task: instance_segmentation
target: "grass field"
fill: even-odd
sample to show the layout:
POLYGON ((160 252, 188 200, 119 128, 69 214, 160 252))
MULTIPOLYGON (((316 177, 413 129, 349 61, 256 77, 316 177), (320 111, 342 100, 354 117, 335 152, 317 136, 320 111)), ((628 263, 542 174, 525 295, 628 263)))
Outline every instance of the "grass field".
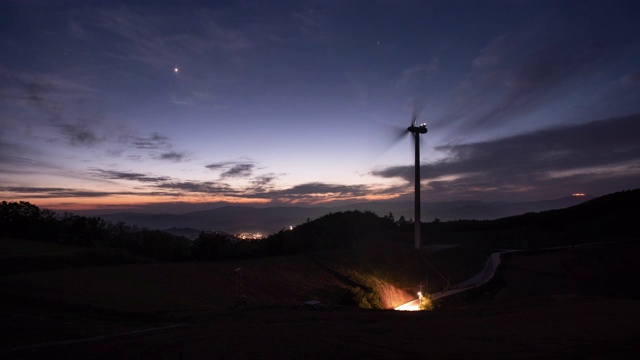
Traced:
POLYGON ((353 287, 375 286, 387 307, 412 299, 417 284, 428 274, 430 286, 439 286, 434 267, 455 282, 470 276, 482 266, 488 250, 459 247, 421 255, 399 244, 248 260, 231 260, 212 262, 154 263, 111 254, 99 255, 102 250, 3 240, 1 247, 4 273, 0 278, 3 328, 7 330, 0 343, 3 358, 47 358, 53 353, 60 358, 181 358, 210 357, 236 359, 249 358, 407 358, 424 357, 447 358, 627 358, 637 350, 640 337, 640 306, 637 289, 629 280, 640 276, 640 268, 636 262, 640 246, 635 242, 551 252, 535 252, 506 258, 495 279, 485 286, 443 302, 436 311, 411 314, 386 310, 361 310, 353 305, 353 287), (123 263, 89 266, 79 259, 90 258, 120 259, 123 263), (243 308, 235 308, 238 285, 249 301, 243 308), (308 300, 320 300, 326 307, 314 310, 302 306, 308 300), (23 267, 6 266, 4 260, 19 262, 23 267), (47 268, 38 265, 45 258, 47 268))

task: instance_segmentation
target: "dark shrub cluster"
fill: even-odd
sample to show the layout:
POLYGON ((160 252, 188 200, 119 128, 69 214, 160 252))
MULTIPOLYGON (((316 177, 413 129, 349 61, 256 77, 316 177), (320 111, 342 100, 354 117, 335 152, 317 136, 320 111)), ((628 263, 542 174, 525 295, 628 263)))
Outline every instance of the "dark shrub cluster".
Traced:
POLYGON ((88 247, 101 247, 105 246, 124 249, 133 255, 166 261, 175 261, 186 260, 190 257, 191 241, 185 238, 156 230, 141 229, 127 225, 123 223, 111 224, 98 217, 90 217, 68 214, 58 214, 50 210, 40 209, 36 206, 27 202, 9 202, 3 201, 0 205, 0 236, 45 242, 49 242, 88 247))

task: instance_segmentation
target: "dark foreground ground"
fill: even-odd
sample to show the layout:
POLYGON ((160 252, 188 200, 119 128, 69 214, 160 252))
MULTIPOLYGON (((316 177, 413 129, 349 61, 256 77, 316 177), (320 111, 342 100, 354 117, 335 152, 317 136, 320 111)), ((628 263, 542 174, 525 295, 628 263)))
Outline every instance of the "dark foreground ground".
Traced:
POLYGON ((73 306, 73 310, 65 311, 67 305, 24 301, 7 305, 2 314, 10 334, 5 334, 0 355, 4 359, 56 358, 71 359, 201 359, 409 359, 420 358, 443 359, 596 359, 603 358, 636 359, 640 357, 640 301, 635 296, 635 280, 640 274, 637 263, 638 243, 617 246, 527 254, 506 259, 495 280, 484 288, 441 304, 441 308, 431 312, 400 312, 388 310, 361 310, 349 307, 329 307, 318 309, 299 307, 270 307, 218 310, 176 314, 95 311, 92 307, 73 306))
POLYGON ((401 358, 470 359, 474 358, 499 359, 523 358, 542 359, 554 358, 571 359, 615 358, 626 359, 637 358, 640 345, 639 305, 637 301, 570 297, 545 297, 498 307, 487 307, 429 312, 363 311, 352 309, 298 310, 283 309, 235 311, 208 314, 196 320, 172 327, 143 333, 124 334, 102 339, 13 350, 4 353, 2 358, 178 359, 263 359, 350 359, 367 358, 376 359, 401 358))

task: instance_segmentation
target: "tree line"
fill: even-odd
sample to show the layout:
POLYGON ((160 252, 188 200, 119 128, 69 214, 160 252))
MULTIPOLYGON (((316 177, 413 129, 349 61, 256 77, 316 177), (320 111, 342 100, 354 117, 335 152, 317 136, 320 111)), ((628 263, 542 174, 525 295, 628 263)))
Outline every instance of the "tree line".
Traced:
POLYGON ((158 230, 151 230, 130 225, 123 222, 111 223, 99 217, 82 216, 43 209, 28 202, 10 202, 3 201, 0 205, 0 236, 35 241, 56 243, 93 248, 110 248, 123 249, 132 255, 163 261, 211 260, 231 258, 250 258, 298 253, 309 251, 345 247, 360 239, 371 235, 392 232, 410 222, 402 218, 396 222, 392 214, 381 218, 371 212, 350 211, 342 213, 331 213, 300 225, 291 230, 283 229, 260 241, 244 241, 224 233, 210 232, 201 232, 195 240, 158 230))
POLYGON ((50 210, 42 209, 28 202, 9 202, 3 201, 0 205, 0 235, 5 237, 86 247, 108 247, 126 249, 131 255, 166 261, 178 261, 190 259, 191 241, 185 238, 157 230, 151 230, 128 225, 122 222, 110 223, 99 217, 89 217, 65 213, 59 214, 50 210))

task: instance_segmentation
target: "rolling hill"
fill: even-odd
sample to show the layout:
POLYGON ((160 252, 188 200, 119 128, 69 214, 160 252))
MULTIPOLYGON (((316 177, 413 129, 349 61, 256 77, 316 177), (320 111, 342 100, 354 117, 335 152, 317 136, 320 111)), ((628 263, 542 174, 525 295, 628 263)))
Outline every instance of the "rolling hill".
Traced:
MULTIPOLYGON (((190 228, 207 231, 223 231, 228 233, 255 232, 270 234, 293 225, 293 226, 329 213, 357 210, 374 212, 380 215, 393 213, 395 217, 413 218, 413 202, 368 202, 334 207, 280 207, 222 206, 208 210, 177 214, 155 214, 128 212, 102 214, 98 216, 113 222, 123 221, 128 224, 152 229, 183 228, 190 228)), ((431 221, 436 218, 445 221, 464 219, 489 220, 531 212, 536 212, 553 209, 559 209, 578 204, 591 198, 572 196, 553 200, 532 202, 497 202, 463 201, 428 203, 422 203, 422 221, 431 221)))

